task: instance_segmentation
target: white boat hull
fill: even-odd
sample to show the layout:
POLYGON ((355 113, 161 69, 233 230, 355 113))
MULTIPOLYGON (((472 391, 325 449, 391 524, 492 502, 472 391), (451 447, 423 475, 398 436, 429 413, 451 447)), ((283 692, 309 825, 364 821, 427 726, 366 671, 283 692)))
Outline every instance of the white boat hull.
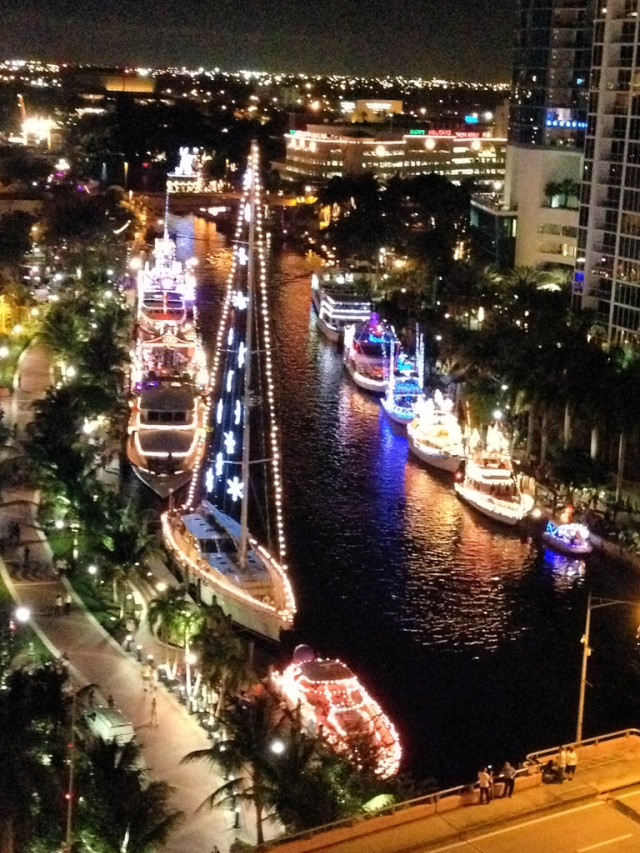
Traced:
POLYGON ((320 315, 318 315, 317 322, 317 326, 324 336, 334 343, 338 343, 342 340, 344 333, 344 329, 337 328, 329 325, 320 315))
POLYGON ((367 377, 357 371, 352 361, 349 359, 345 361, 345 365, 353 381, 362 389, 374 394, 385 395, 388 385, 388 379, 378 380, 367 377))
POLYGON ((505 513, 497 502, 492 502, 490 496, 480 495, 476 490, 467 488, 461 483, 455 483, 454 487, 459 497, 485 516, 495 521, 512 527, 518 524, 530 510, 532 508, 533 500, 530 507, 526 501, 521 501, 519 512, 505 513))
POLYGON ((429 466, 455 474, 459 468, 463 457, 448 454, 440 451, 434 448, 430 449, 419 444, 409 437, 409 449, 422 461, 429 466))

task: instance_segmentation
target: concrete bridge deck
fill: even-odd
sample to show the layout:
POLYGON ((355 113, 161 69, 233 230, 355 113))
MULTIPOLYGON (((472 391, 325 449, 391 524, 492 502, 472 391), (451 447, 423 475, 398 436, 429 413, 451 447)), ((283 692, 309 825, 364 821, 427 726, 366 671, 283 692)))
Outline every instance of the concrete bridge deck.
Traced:
MULTIPOLYGON (((407 853, 420 851, 458 853, 539 852, 603 850, 607 853, 640 851, 640 731, 634 729, 583 742, 577 749, 578 765, 575 779, 561 784, 543 784, 541 774, 542 765, 557 754, 558 748, 531 755, 516 779, 515 793, 511 799, 496 798, 488 804, 478 805, 478 787, 471 785, 438 793, 409 804, 401 804, 376 817, 334 825, 321 832, 293 837, 270 848, 280 853, 407 853)), ((499 796, 501 786, 495 786, 499 796)))

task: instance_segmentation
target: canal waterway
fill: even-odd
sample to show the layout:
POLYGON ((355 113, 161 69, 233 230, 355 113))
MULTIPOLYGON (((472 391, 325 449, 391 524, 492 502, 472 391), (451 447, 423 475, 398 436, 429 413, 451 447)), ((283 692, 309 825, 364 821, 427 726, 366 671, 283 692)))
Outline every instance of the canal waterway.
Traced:
MULTIPOLYGON (((458 500, 448 478, 435 475, 408 456, 407 440, 382 414, 378 400, 355 388, 342 365, 341 353, 318 333, 310 305, 311 262, 286 250, 272 259, 271 294, 278 410, 283 442, 285 513, 290 568, 299 610, 288 654, 296 641, 308 643, 325 656, 338 656, 350 665, 398 726, 405 752, 404 769, 419 779, 434 778, 443 786, 472 779, 482 764, 522 760, 527 752, 569 740, 574 736, 587 588, 597 595, 640 600, 640 579, 631 571, 592 556, 582 572, 560 560, 552 566, 532 538, 492 525, 458 500)), ((640 701, 640 659, 636 641, 640 609, 623 607, 594 612, 585 735, 593 735, 638 723, 640 701)), ((192 235, 187 227, 180 241, 184 252, 199 256, 200 310, 208 339, 213 335, 231 252, 213 225, 196 218, 192 235)))

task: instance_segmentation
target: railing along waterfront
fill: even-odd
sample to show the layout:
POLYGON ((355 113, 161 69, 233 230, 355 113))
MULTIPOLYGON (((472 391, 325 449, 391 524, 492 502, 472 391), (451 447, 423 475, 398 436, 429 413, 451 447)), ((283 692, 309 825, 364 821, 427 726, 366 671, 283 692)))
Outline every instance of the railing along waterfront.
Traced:
MULTIPOLYGON (((458 796, 465 799, 459 805, 464 806, 477 802, 476 792, 480 789, 477 781, 449 788, 438 790, 416 798, 395 803, 370 813, 363 813, 296 833, 273 839, 264 846, 268 848, 310 838, 316 835, 338 829, 352 827, 378 817, 393 815, 397 812, 420 806, 433 806, 433 815, 438 814, 438 804, 443 800, 458 796)), ((541 759, 549 759, 558 754, 562 747, 560 745, 527 754, 523 766, 517 769, 516 778, 540 775, 545 762, 541 759)), ((630 728, 593 737, 571 744, 576 748, 583 748, 634 736, 640 738, 640 729, 630 728)), ((495 780, 500 782, 501 774, 495 780)))
MULTIPOLYGON (((622 738, 628 738, 633 735, 640 738, 640 729, 634 728, 629 728, 602 735, 596 736, 576 742, 567 741, 564 745, 565 747, 570 745, 577 749, 581 749, 590 746, 597 746, 603 743, 622 738)), ((525 761, 531 768, 535 768, 539 772, 543 763, 543 759, 549 760, 559 753, 562 748, 561 744, 557 746, 527 754, 525 761)))

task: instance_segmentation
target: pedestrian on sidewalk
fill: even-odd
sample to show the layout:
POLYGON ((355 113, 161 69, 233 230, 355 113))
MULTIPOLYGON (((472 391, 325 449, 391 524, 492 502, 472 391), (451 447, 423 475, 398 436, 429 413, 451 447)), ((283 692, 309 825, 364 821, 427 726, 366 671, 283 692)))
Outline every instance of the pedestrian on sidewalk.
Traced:
POLYGON ((150 725, 158 727, 157 702, 155 695, 152 699, 151 704, 150 725))
POLYGON ((30 551, 29 546, 25 544, 24 546, 23 553, 23 566, 24 568, 28 567, 30 558, 30 551))
POLYGON ((142 668, 142 673, 143 689, 145 693, 151 688, 152 670, 151 666, 149 664, 145 664, 142 668))
POLYGON ((511 798, 514 791, 516 773, 516 769, 507 761, 505 763, 502 771, 502 775, 504 779, 504 787, 502 797, 506 797, 511 798))
POLYGON ((558 755, 557 763, 558 773, 558 778, 560 783, 564 782, 567 763, 567 756, 566 747, 563 745, 558 755))
POLYGON ((487 766, 484 769, 478 772, 478 781, 480 796, 479 801, 480 805, 484 802, 489 805, 490 799, 490 794, 491 778, 487 766))
POLYGON ((63 602, 62 595, 58 594, 55 601, 55 614, 58 616, 62 615, 63 611, 63 602))
POLYGON ((67 592, 64 603, 64 611, 65 615, 69 615, 71 611, 72 598, 70 592, 67 592))
POLYGON ((115 708, 115 703, 113 697, 111 693, 110 692, 107 700, 107 704, 108 708, 113 709, 115 708))
POLYGON ((570 746, 567 751, 566 760, 567 760, 566 771, 567 779, 572 780, 574 779, 577 763, 577 754, 574 747, 570 746))

